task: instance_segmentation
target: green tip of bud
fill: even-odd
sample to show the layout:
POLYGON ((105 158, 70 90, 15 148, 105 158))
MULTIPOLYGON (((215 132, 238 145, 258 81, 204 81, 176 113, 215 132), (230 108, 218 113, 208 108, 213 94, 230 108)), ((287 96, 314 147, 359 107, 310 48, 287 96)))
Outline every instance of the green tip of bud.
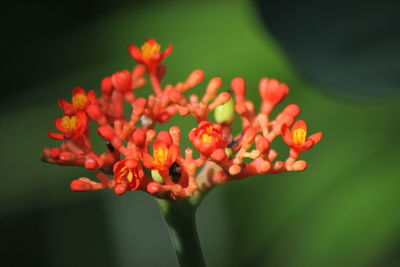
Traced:
POLYGON ((151 171, 151 175, 154 181, 158 182, 159 183, 165 182, 163 180, 163 179, 159 173, 158 170, 154 169, 152 170, 151 171))
POLYGON ((222 105, 217 106, 214 111, 214 118, 217 124, 230 124, 233 122, 235 114, 235 107, 233 98, 231 97, 229 100, 229 101, 222 105))

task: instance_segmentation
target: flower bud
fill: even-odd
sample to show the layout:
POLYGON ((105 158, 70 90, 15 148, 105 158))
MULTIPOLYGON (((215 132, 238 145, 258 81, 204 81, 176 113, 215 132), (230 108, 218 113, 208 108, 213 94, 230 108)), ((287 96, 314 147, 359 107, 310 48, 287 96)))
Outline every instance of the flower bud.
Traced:
POLYGON ((136 146, 139 147, 143 147, 145 145, 146 137, 146 130, 142 129, 136 129, 134 133, 133 134, 133 140, 136 146))
POLYGON ((193 71, 185 82, 188 87, 191 88, 202 82, 204 78, 204 72, 201 70, 196 70, 194 71, 193 71))
POLYGON ((121 70, 123 71, 119 71, 113 75, 112 75, 111 79, 113 87, 117 90, 123 93, 124 93, 128 92, 132 90, 132 78, 131 74, 129 70, 121 70))
POLYGON ((92 191, 92 185, 88 183, 82 181, 78 179, 74 180, 73 180, 70 185, 71 190, 78 192, 92 191))
POLYGON ((94 120, 98 120, 103 117, 104 114, 99 105, 95 104, 90 104, 86 109, 87 114, 89 115, 90 119, 94 120))
POLYGON ((111 77, 108 77, 104 78, 101 82, 101 89, 102 93, 104 93, 106 95, 110 95, 112 91, 113 87, 112 84, 111 77))
POLYGON ((111 126, 107 125, 103 125, 98 128, 98 132, 101 137, 107 140, 112 140, 115 135, 114 129, 111 126))

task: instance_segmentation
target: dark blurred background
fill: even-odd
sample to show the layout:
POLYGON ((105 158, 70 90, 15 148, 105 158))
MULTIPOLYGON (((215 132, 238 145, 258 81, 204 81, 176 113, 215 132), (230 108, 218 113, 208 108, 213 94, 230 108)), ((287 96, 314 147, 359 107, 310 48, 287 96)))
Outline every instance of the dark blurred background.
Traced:
MULTIPOLYGON (((131 68, 134 64, 126 50, 128 43, 142 44, 147 37, 154 37, 165 46, 172 42, 175 51, 165 62, 169 69, 165 81, 174 83, 185 79, 192 70, 199 68, 205 71, 207 79, 217 76, 223 77, 225 90, 229 88, 230 79, 240 75, 248 81, 248 97, 259 103, 257 86, 261 77, 276 78, 289 84, 291 92, 284 104, 296 103, 302 107, 301 119, 307 120, 310 132, 324 131, 324 138, 316 147, 301 156, 309 162, 309 167, 305 172, 256 177, 218 187, 202 203, 197 218, 200 237, 208 266, 275 266, 279 267, 320 266, 400 266, 400 201, 399 146, 400 34, 399 5, 397 1, 269 1, 221 0, 190 1, 186 0, 156 1, 73 1, 51 2, 11 2, 2 7, 2 100, 0 118, 2 145, 0 211, 0 266, 177 266, 177 261, 169 241, 168 233, 154 200, 144 193, 136 192, 119 197, 109 191, 84 193, 77 193, 69 191, 69 181, 80 176, 94 177, 92 173, 81 168, 54 166, 39 162, 38 157, 43 146, 58 144, 47 137, 46 131, 53 130, 53 118, 62 115, 55 102, 59 96, 69 99, 71 88, 78 85, 98 90, 100 79, 120 69, 131 68)), ((194 126, 189 118, 173 120, 169 125, 179 123, 187 131, 194 126)), ((193 92, 202 93, 204 83, 193 92)), ((278 141, 280 151, 284 146, 278 141)))

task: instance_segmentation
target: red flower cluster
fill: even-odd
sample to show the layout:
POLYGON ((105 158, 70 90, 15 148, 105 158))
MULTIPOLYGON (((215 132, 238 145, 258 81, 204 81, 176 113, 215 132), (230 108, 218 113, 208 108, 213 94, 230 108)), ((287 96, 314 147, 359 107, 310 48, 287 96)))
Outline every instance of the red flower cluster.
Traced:
POLYGON ((262 78, 259 85, 259 90, 262 101, 261 109, 257 114, 253 102, 246 98, 246 84, 242 78, 233 78, 229 90, 218 93, 222 86, 222 80, 217 77, 210 80, 201 99, 195 95, 185 98, 184 92, 196 86, 204 80, 204 73, 200 70, 193 71, 186 80, 175 85, 161 83, 167 68, 160 63, 173 51, 171 44, 163 52, 160 45, 153 39, 148 39, 140 49, 133 45, 129 46, 129 54, 139 63, 131 70, 121 70, 103 79, 100 84, 101 95, 97 98, 93 90, 86 92, 82 87, 75 87, 72 91, 72 102, 59 98, 58 103, 64 115, 55 119, 55 126, 61 133, 48 132, 51 138, 64 141, 59 147, 44 149, 42 160, 51 163, 82 166, 90 170, 97 170, 98 182, 85 177, 71 181, 71 189, 75 191, 89 191, 109 188, 120 194, 136 190, 142 190, 161 198, 182 198, 192 196, 197 192, 202 192, 218 184, 259 174, 270 174, 288 171, 300 171, 306 168, 306 162, 298 159, 302 152, 309 149, 319 142, 322 136, 320 132, 307 137, 307 126, 303 120, 294 121, 301 111, 296 104, 287 105, 274 119, 270 117, 271 112, 287 96, 289 89, 287 85, 274 79, 262 78), (183 116, 192 115, 197 123, 187 136, 200 156, 195 157, 192 148, 181 149, 181 129, 175 125, 167 131, 155 132, 155 124, 168 122, 176 114, 183 116), (89 136, 89 125, 92 120, 97 126, 97 132, 105 141, 106 151, 99 154, 92 149, 91 140, 89 136), (271 149, 271 142, 280 134, 290 150, 289 157, 284 161, 275 160, 278 154, 275 150, 271 149), (148 80, 154 92, 146 98, 138 98, 134 92, 145 85, 148 80), (242 131, 233 134, 231 126, 237 113, 241 121, 242 131), (126 101, 132 109, 130 116, 125 118, 126 101), (214 123, 210 115, 213 110, 215 118, 214 123), (107 174, 114 175, 111 179, 107 174))

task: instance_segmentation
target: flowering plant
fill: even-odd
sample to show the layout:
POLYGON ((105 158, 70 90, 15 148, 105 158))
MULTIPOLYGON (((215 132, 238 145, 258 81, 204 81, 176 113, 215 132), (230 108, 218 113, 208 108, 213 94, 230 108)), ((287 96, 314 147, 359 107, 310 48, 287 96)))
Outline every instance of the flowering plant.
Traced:
POLYGON ((171 237, 175 244, 181 266, 205 266, 198 240, 194 222, 194 215, 196 208, 206 193, 216 185, 235 180, 243 179, 259 174, 273 174, 288 171, 303 171, 307 166, 307 162, 298 159, 301 153, 320 141, 322 134, 319 132, 308 137, 306 123, 302 120, 295 121, 301 110, 296 104, 287 105, 273 120, 270 114, 279 103, 287 96, 289 89, 287 85, 274 79, 264 78, 260 80, 259 91, 262 101, 261 110, 257 113, 253 102, 246 98, 246 84, 243 78, 233 78, 227 91, 217 92, 223 87, 221 79, 217 77, 210 80, 201 99, 196 95, 185 96, 185 92, 201 83, 205 78, 202 70, 194 70, 185 81, 174 84, 161 85, 161 81, 166 72, 166 67, 160 63, 173 52, 171 44, 163 51, 155 39, 149 39, 140 48, 130 44, 128 49, 131 57, 139 63, 131 70, 121 70, 101 80, 101 95, 97 97, 93 90, 86 92, 82 87, 75 87, 72 92, 72 102, 59 98, 58 103, 65 116, 54 119, 54 124, 60 133, 48 132, 51 138, 63 141, 60 147, 48 148, 43 149, 42 161, 56 164, 82 166, 89 170, 97 171, 97 181, 86 177, 81 177, 72 181, 70 185, 71 189, 78 192, 106 189, 110 189, 119 195, 138 190, 144 191, 152 195, 159 201, 161 209, 172 232, 171 237), (154 126, 168 121, 176 114, 183 116, 193 116, 197 122, 197 126, 188 133, 188 137, 200 156, 195 157, 193 148, 181 149, 181 130, 176 125, 167 130, 156 132, 154 126), (91 122, 96 124, 97 132, 105 141, 107 150, 99 155, 92 148, 89 132, 91 122), (284 161, 276 160, 278 152, 271 148, 271 142, 280 135, 289 148, 289 157, 284 161), (154 91, 146 98, 136 97, 135 91, 145 86, 148 81, 154 91), (236 115, 240 118, 242 131, 238 133, 232 133, 231 126, 236 115), (126 101, 132 109, 129 117, 125 117, 125 105, 126 101), (214 120, 210 118, 210 112, 214 112, 214 120))

